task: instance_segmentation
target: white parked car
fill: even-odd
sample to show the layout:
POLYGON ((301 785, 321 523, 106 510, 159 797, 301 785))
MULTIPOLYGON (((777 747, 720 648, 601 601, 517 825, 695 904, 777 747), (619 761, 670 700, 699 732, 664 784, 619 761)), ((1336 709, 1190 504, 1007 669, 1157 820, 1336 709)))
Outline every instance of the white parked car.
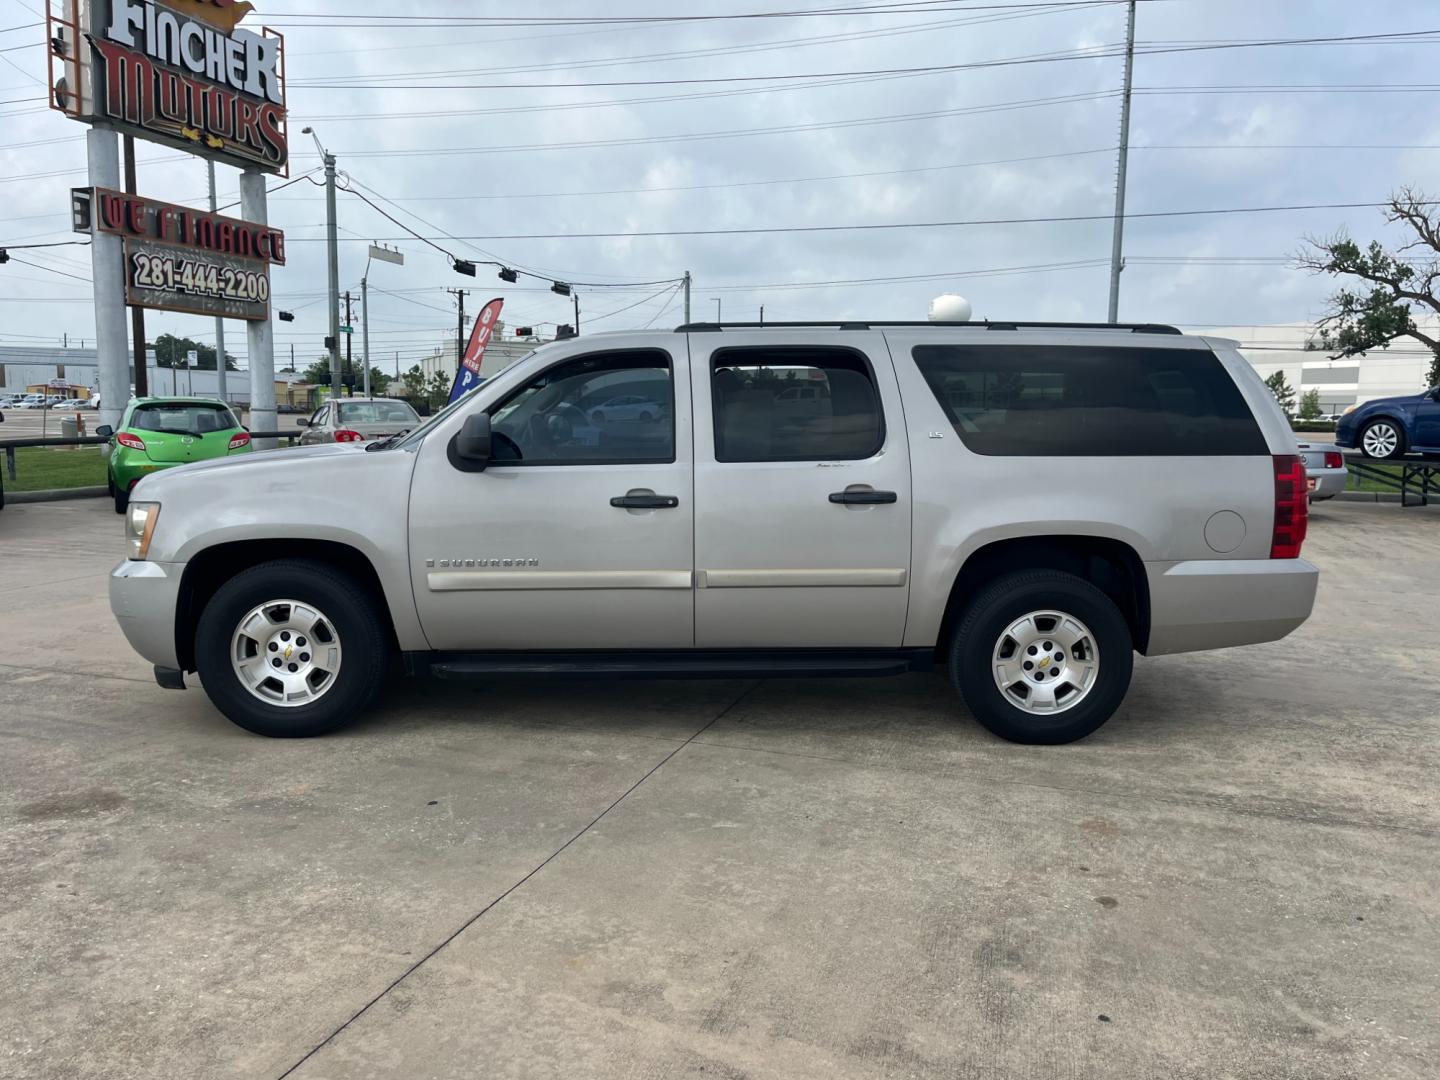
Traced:
POLYGON ((472 680, 514 673, 715 677, 885 675, 945 666, 970 715, 1004 739, 1064 743, 1094 732, 1123 702, 1135 657, 1273 642, 1310 616, 1319 574, 1299 557, 1307 522, 1307 480, 1294 435, 1270 391, 1230 340, 1183 336, 1172 327, 1092 324, 840 324, 714 325, 569 338, 543 346, 403 436, 184 465, 140 479, 126 517, 131 551, 110 576, 111 605, 126 636, 169 688, 195 670, 214 704, 241 727, 269 736, 316 736, 348 724, 373 702, 394 657, 411 673, 472 680), (590 414, 621 396, 665 404, 650 423, 592 424, 590 414), (824 389, 795 403, 795 386, 824 389))

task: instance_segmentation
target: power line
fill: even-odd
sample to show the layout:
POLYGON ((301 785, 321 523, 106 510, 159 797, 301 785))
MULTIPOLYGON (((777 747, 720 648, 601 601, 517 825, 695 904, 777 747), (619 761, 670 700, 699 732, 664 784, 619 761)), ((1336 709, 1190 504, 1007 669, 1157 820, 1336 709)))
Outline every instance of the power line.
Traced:
POLYGON ((271 16, 267 21, 270 25, 324 28, 343 23, 349 28, 422 29, 482 28, 486 27, 507 28, 537 26, 589 27, 613 25, 688 24, 765 19, 812 18, 839 15, 876 15, 933 14, 938 11, 983 11, 1094 6, 1094 0, 1047 0, 1043 2, 1021 2, 974 4, 944 0, 911 0, 911 2, 845 6, 819 9, 802 9, 699 15, 628 16, 546 16, 364 15, 365 22, 357 21, 354 13, 306 12, 271 16))
MULTIPOLYGON (((735 235, 877 231, 902 229, 1080 222, 1113 220, 1113 214, 1086 214, 917 222, 799 226, 774 226, 714 229, 617 231, 604 232, 478 235, 452 238, 463 240, 558 240, 735 235)), ((1388 206, 1389 202, 1351 202, 1137 212, 1127 212, 1127 219, 1167 218, 1334 209, 1376 208, 1388 206)), ((324 238, 296 238, 292 242, 317 242, 324 238)), ((382 238, 391 242, 400 238, 382 238)))
MULTIPOLYGON (((1123 56, 1123 50, 1107 45, 1048 55, 973 61, 954 64, 882 69, 734 76, 697 77, 673 79, 617 80, 585 82, 504 83, 341 83, 312 81, 295 81, 291 86, 315 89, 418 89, 422 90, 599 88, 625 86, 698 85, 725 83, 780 82, 853 76, 879 76, 975 70, 1123 56)), ((1375 34, 1252 40, 1216 43, 1186 44, 1159 47, 1137 44, 1136 55, 1152 55, 1259 48, 1355 43, 1431 43, 1440 29, 1375 34)))
POLYGON ((965 115, 1014 111, 1063 104, 1104 100, 1117 96, 1117 91, 1097 91, 1077 94, 904 114, 895 114, 756 128, 550 143, 380 150, 339 151, 346 158, 481 155, 503 153, 619 147, 684 142, 717 140, 768 135, 780 135, 813 130, 827 130, 903 123, 965 115))

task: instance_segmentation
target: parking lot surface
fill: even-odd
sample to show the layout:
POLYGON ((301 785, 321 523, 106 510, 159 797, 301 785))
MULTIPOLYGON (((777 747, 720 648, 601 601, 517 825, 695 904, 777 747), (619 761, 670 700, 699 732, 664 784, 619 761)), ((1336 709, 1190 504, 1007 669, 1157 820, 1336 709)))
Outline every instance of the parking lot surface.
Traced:
POLYGON ((1085 743, 1054 748, 1008 746, 970 722, 941 675, 862 681, 397 683, 375 716, 336 737, 290 743, 253 738, 219 717, 200 690, 160 691, 108 615, 105 575, 124 550, 119 520, 102 501, 13 506, 0 513, 0 1066, 4 1077, 937 1077, 986 1079, 1074 1077, 1431 1078, 1440 1054, 1440 666, 1432 655, 1440 565, 1440 514, 1356 503, 1315 508, 1306 553, 1324 572, 1315 617, 1287 641, 1249 649, 1138 661, 1132 692, 1118 716, 1085 743))

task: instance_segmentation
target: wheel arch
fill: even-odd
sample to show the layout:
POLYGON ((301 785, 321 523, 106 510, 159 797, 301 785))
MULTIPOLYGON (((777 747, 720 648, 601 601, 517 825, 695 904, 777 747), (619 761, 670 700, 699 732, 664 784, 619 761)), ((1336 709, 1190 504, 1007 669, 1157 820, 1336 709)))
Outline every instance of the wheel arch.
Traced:
POLYGON ((1116 603, 1128 623, 1136 651, 1146 652, 1150 628, 1150 599, 1147 573, 1138 552, 1126 541, 1104 536, 1076 534, 1040 534, 997 539, 971 552, 952 580, 935 649, 938 659, 947 656, 953 635, 964 611, 986 582, 1006 573, 1024 570, 1048 569, 1071 573, 1096 586, 1116 603))
POLYGON ((182 670, 195 671, 195 629, 205 605, 221 586, 241 571, 263 563, 280 560, 312 560, 344 572, 365 586, 386 612, 386 630, 392 649, 400 651, 395 622, 379 575, 369 558, 358 549, 338 541, 315 539, 251 539, 221 543, 205 548, 191 556, 182 575, 175 607, 175 642, 177 659, 182 670))

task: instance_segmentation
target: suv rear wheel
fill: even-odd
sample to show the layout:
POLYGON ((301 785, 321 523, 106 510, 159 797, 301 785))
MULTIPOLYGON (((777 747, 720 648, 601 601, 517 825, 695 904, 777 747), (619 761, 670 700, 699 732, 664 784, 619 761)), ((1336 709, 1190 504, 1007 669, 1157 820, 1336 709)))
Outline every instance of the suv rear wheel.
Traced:
POLYGON ((951 647, 950 673, 968 709, 984 727, 1004 739, 1024 744, 1061 744, 1081 739, 1103 725, 1117 709, 1129 688, 1133 664, 1133 643, 1128 624, 1114 601, 1081 577, 1057 571, 1039 570, 1015 573, 1000 578, 978 595, 962 617, 951 647))
POLYGON ((318 562, 297 559, 266 562, 239 573, 219 589, 205 607, 198 624, 195 645, 196 665, 208 696, 229 719, 250 732, 271 737, 307 737, 328 733, 348 724, 373 701, 381 687, 387 665, 386 616, 376 599, 361 583, 318 562))

